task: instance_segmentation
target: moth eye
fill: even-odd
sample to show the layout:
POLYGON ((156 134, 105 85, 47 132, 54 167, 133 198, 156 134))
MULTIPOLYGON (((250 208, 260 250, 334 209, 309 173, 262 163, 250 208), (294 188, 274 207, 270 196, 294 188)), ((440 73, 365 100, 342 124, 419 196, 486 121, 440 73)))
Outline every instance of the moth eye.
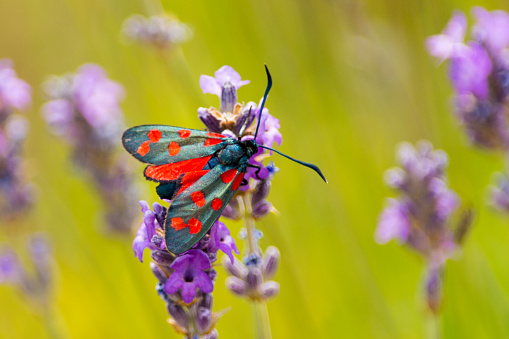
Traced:
POLYGON ((204 192, 198 191, 197 192, 193 192, 191 195, 191 197, 194 203, 199 207, 203 207, 205 204, 205 197, 203 193, 204 192))
POLYGON ((235 169, 231 169, 221 174, 221 178, 224 183, 230 183, 234 178, 237 172, 237 170, 235 169))
MULTIPOLYGON (((223 140, 219 139, 206 139, 204 143, 204 147, 215 145, 223 142, 223 140)), ((208 134, 210 134, 209 132, 208 134)))
POLYGON ((220 209, 222 207, 223 203, 219 198, 214 198, 211 205, 212 205, 212 209, 216 211, 220 209))
POLYGON ((181 148, 180 148, 179 144, 173 141, 169 143, 169 154, 170 156, 174 156, 178 154, 179 153, 181 148))
POLYGON ((180 137, 180 138, 184 139, 189 137, 191 133, 189 130, 186 130, 182 129, 184 130, 179 130, 178 133, 180 137))
POLYGON ((156 129, 153 129, 148 132, 148 136, 151 142, 158 142, 161 138, 161 131, 160 131, 156 129))
POLYGON ((145 141, 138 147, 137 152, 138 153, 143 156, 145 156, 150 150, 150 141, 145 141))
POLYGON ((199 232, 201 230, 202 224, 199 220, 195 218, 191 218, 188 225, 190 230, 190 234, 195 234, 199 232))

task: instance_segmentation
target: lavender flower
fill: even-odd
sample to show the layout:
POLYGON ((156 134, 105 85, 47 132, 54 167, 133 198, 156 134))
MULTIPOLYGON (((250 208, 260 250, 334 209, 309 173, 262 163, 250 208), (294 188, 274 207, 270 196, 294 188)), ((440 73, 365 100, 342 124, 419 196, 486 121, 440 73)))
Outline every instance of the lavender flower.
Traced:
POLYGON ((16 73, 12 67, 10 60, 4 59, 0 61, 0 217, 6 220, 10 220, 21 215, 32 205, 34 198, 33 188, 31 184, 27 182, 24 167, 25 165, 22 156, 22 147, 26 138, 28 127, 28 123, 26 119, 15 112, 16 109, 26 109, 31 103, 31 88, 27 83, 17 77, 16 73))
POLYGON ((124 91, 121 85, 107 78, 106 71, 98 65, 92 64, 87 64, 80 67, 75 74, 68 74, 61 77, 53 77, 44 84, 45 91, 51 100, 42 106, 42 113, 47 122, 50 129, 54 134, 63 138, 72 148, 72 159, 79 169, 85 172, 92 180, 104 201, 107 208, 105 216, 109 230, 117 232, 129 232, 134 218, 134 211, 124 208, 135 204, 137 192, 130 169, 127 167, 125 158, 115 155, 119 145, 118 141, 124 128, 123 115, 120 106, 120 102, 124 96, 124 91))
POLYGON ((229 232, 224 224, 218 221, 214 224, 209 233, 190 250, 180 255, 176 256, 167 251, 164 240, 162 226, 166 217, 167 209, 158 203, 153 203, 153 211, 145 201, 140 201, 143 215, 143 222, 140 227, 133 243, 133 249, 136 256, 141 262, 143 258, 143 252, 147 247, 151 252, 151 268, 153 273, 158 280, 157 291, 166 304, 167 310, 171 318, 169 322, 178 332, 190 337, 198 336, 202 338, 217 338, 217 331, 215 325, 224 312, 212 312, 212 299, 213 286, 217 273, 211 266, 217 259, 217 251, 221 250, 230 255, 232 251, 238 253, 234 240, 229 236, 229 232))
POLYGON ((17 288, 26 298, 44 308, 46 308, 50 300, 50 296, 52 283, 51 275, 52 257, 51 250, 45 236, 38 234, 34 234, 27 240, 27 246, 31 263, 34 269, 27 270, 23 265, 13 248, 5 244, 0 251, 0 284, 11 285, 17 288))
POLYGON ((506 49, 509 45, 509 14, 502 11, 489 12, 482 8, 477 7, 473 9, 477 22, 472 31, 473 40, 463 43, 467 25, 465 17, 460 11, 455 13, 442 34, 428 38, 427 45, 430 54, 442 60, 450 59, 449 76, 455 91, 456 114, 466 129, 467 133, 474 144, 483 148, 503 150, 507 152, 509 144, 509 132, 506 118, 507 114, 506 104, 509 93, 509 64, 506 53, 506 49))
POLYGON ((140 15, 132 15, 123 23, 123 32, 126 37, 135 42, 153 46, 153 47, 161 49, 167 49, 182 43, 190 39, 192 35, 192 31, 189 26, 169 17, 166 15, 159 15, 146 18, 140 15))
MULTIPOLYGON (((436 290, 441 283, 438 272, 442 271, 446 260, 452 256, 471 223, 471 218, 464 217, 452 228, 452 215, 458 206, 458 196, 447 187, 444 171, 447 164, 447 155, 442 151, 434 151, 431 144, 423 141, 417 144, 416 148, 407 143, 401 144, 397 153, 401 168, 395 168, 388 171, 386 177, 388 184, 400 193, 400 197, 396 199, 389 199, 388 204, 382 212, 380 216, 375 236, 377 242, 383 244, 393 239, 405 244, 424 257, 429 268, 428 284, 426 288, 429 306, 433 312, 437 312, 439 308, 439 300, 440 292, 436 290)), ((468 212, 464 215, 472 216, 468 212)))

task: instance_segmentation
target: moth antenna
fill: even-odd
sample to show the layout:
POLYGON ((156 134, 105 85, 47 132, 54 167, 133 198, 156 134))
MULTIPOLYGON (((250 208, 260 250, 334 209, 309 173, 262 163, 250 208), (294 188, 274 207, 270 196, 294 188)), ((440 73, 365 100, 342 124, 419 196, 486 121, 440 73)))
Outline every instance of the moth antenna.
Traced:
POLYGON ((251 105, 249 108, 248 117, 245 121, 243 125, 240 130, 238 136, 239 134, 238 138, 240 141, 242 134, 243 134, 245 129, 247 125, 248 120, 249 122, 249 117, 251 113, 252 107, 251 105))
POLYGON ((256 140, 261 120, 261 117, 264 106, 270 90, 272 86, 272 78, 267 66, 268 65, 264 65, 265 67, 266 72, 267 76, 267 85, 262 102, 260 108, 259 116, 258 117, 257 128, 256 128, 254 140, 256 140))
POLYGON ((272 148, 261 145, 258 145, 258 148, 259 147, 273 151, 289 159, 302 165, 312 169, 319 174, 322 179, 327 183, 329 183, 328 182, 321 171, 316 165, 308 163, 295 159, 291 157, 272 148))

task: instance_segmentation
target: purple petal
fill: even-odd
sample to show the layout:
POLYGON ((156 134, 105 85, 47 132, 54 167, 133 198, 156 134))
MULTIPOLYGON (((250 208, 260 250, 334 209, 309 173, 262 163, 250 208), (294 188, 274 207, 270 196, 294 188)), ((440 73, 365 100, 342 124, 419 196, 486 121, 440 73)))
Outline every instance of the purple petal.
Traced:
POLYGON ((382 212, 379 218, 378 226, 375 233, 375 238, 378 243, 384 244, 393 239, 398 239, 403 242, 405 242, 410 234, 411 226, 408 210, 404 204, 394 199, 388 199, 389 204, 382 212))
POLYGON ((3 106, 14 107, 20 110, 26 109, 31 103, 31 87, 24 81, 18 78, 16 72, 12 69, 12 65, 9 60, 1 60, 2 67, 0 67, 0 100, 3 106))
POLYGON ((164 286, 164 291, 169 294, 172 294, 177 293, 180 288, 184 285, 183 276, 181 272, 174 271, 176 272, 173 272, 165 283, 164 286))
POLYGON ((203 270, 210 269, 211 267, 210 261, 208 257, 203 251, 199 250, 191 250, 187 252, 187 253, 193 257, 190 260, 190 265, 195 268, 199 270, 203 270))
POLYGON ((181 288, 181 292, 183 301, 187 303, 191 303, 196 295, 196 285, 193 281, 192 283, 183 283, 181 288))
POLYGON ((498 10, 489 12, 481 7, 474 7, 472 11, 477 21, 476 25, 472 28, 475 39, 489 46, 490 49, 495 53, 500 51, 505 48, 509 47, 509 15, 506 11, 498 10))
POLYGON ((190 264, 190 262, 194 255, 188 253, 192 251, 189 251, 184 254, 177 257, 170 267, 176 271, 182 272, 186 270, 186 269, 190 264))
POLYGON ((453 56, 457 47, 462 45, 466 30, 467 24, 465 15, 461 11, 456 11, 448 23, 442 34, 431 36, 426 41, 427 48, 430 55, 437 57, 442 61, 453 56))
POLYGON ((193 283, 205 293, 212 293, 213 289, 213 284, 209 276, 209 275, 204 272, 199 272, 195 275, 193 283))
POLYGON ((200 86, 204 94, 211 93, 209 94, 214 94, 220 97, 221 95, 221 87, 218 83, 214 77, 209 76, 205 75, 201 75, 200 78, 200 86))
POLYGON ((141 207, 142 213, 144 213, 149 210, 150 210, 150 206, 149 205, 146 201, 142 200, 140 201, 139 202, 139 203, 141 207))
POLYGON ((458 94, 464 94, 471 93, 481 100, 487 99, 489 95, 489 90, 488 77, 492 70, 492 64, 488 55, 482 46, 474 42, 472 42, 454 57, 451 60, 450 77, 454 87, 458 94))
POLYGON ((215 78, 218 84, 221 86, 225 83, 228 82, 232 83, 236 88, 237 89, 244 85, 249 83, 250 81, 249 80, 241 81, 241 77, 238 72, 235 71, 231 66, 225 65, 215 72, 215 78))

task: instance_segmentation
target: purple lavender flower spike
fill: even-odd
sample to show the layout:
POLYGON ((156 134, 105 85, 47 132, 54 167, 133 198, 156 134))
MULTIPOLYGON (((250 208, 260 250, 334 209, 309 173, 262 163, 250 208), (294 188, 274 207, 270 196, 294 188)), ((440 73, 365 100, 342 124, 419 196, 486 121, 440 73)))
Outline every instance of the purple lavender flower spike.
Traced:
POLYGON ((425 288, 429 309, 434 313, 438 312, 441 300, 441 282, 439 274, 446 262, 458 247, 471 224, 472 220, 471 210, 464 213, 459 222, 452 225, 451 218, 454 211, 458 208, 459 200, 455 192, 447 188, 444 171, 447 163, 447 155, 441 151, 435 151, 429 142, 419 142, 416 148, 407 143, 400 145, 398 151, 398 157, 401 168, 391 169, 386 175, 386 179, 389 185, 396 189, 401 195, 398 199, 388 199, 388 205, 381 213, 375 236, 376 241, 382 245, 393 239, 397 239, 424 257, 429 267, 440 268, 431 270, 425 288))
POLYGON ((495 53, 499 53, 505 48, 509 47, 509 15, 507 12, 500 10, 490 12, 481 7, 475 7, 471 10, 477 21, 476 25, 472 29, 474 39, 487 46, 490 52, 495 53))
POLYGON ((20 264, 18 258, 13 250, 9 247, 4 247, 0 253, 0 284, 8 284, 6 283, 12 284, 17 282, 19 278, 20 272, 20 264))
POLYGON ((230 66, 225 65, 215 72, 215 77, 205 75, 201 75, 200 80, 200 86, 204 94, 208 93, 218 95, 221 99, 222 89, 223 85, 228 82, 237 90, 242 86, 247 84, 251 81, 247 80, 241 81, 240 75, 230 66))
POLYGON ((406 242, 411 230, 410 216, 409 215, 408 207, 403 203, 394 199, 388 199, 387 207, 381 213, 375 235, 376 242, 383 245, 393 239, 397 239, 402 243, 406 242))
POLYGON ((482 46, 474 42, 470 42, 468 46, 460 50, 451 60, 451 65, 449 74, 455 90, 457 91, 459 95, 466 94, 472 94, 477 98, 481 100, 487 99, 489 94, 489 88, 488 77, 492 70, 492 63, 487 53, 482 46))
POLYGON ((154 208, 155 214, 151 209, 146 201, 139 201, 140 205, 143 213, 144 213, 144 220, 137 232, 136 236, 133 242, 133 250, 137 258, 143 263, 143 253, 146 247, 152 250, 164 250, 165 248, 164 237, 158 246, 153 242, 153 238, 157 237, 157 230, 163 231, 156 217, 156 213, 160 212, 162 207, 158 203, 154 203, 154 208))
POLYGON ((236 246, 235 241, 231 236, 229 230, 224 223, 217 220, 212 227, 210 232, 211 236, 211 240, 209 244, 209 251, 213 252, 217 252, 219 249, 229 257, 232 264, 234 263, 234 258, 233 253, 237 254, 241 254, 240 253, 236 246))
POLYGON ((16 73, 13 68, 12 62, 8 59, 2 59, 0 62, 0 111, 4 111, 6 109, 15 108, 19 110, 24 110, 30 106, 31 102, 31 87, 24 81, 18 78, 16 73))
POLYGON ((442 34, 432 36, 426 39, 426 45, 430 55, 438 58, 441 62, 455 55, 456 50, 462 47, 467 25, 466 16, 460 11, 456 11, 446 26, 442 34))
POLYGON ((86 120, 92 127, 99 128, 106 128, 110 125, 112 121, 117 121, 122 119, 122 112, 119 103, 125 96, 123 87, 117 83, 107 78, 107 74, 103 68, 94 64, 85 64, 79 68, 73 83, 73 98, 78 109, 86 120))
POLYGON ((164 285, 164 289, 167 293, 172 294, 177 293, 180 288, 183 300, 187 303, 191 303, 195 297, 197 288, 206 293, 211 293, 213 290, 213 284, 208 275, 203 271, 210 269, 211 265, 208 256, 200 250, 190 250, 175 260, 171 267, 174 271, 164 285))

